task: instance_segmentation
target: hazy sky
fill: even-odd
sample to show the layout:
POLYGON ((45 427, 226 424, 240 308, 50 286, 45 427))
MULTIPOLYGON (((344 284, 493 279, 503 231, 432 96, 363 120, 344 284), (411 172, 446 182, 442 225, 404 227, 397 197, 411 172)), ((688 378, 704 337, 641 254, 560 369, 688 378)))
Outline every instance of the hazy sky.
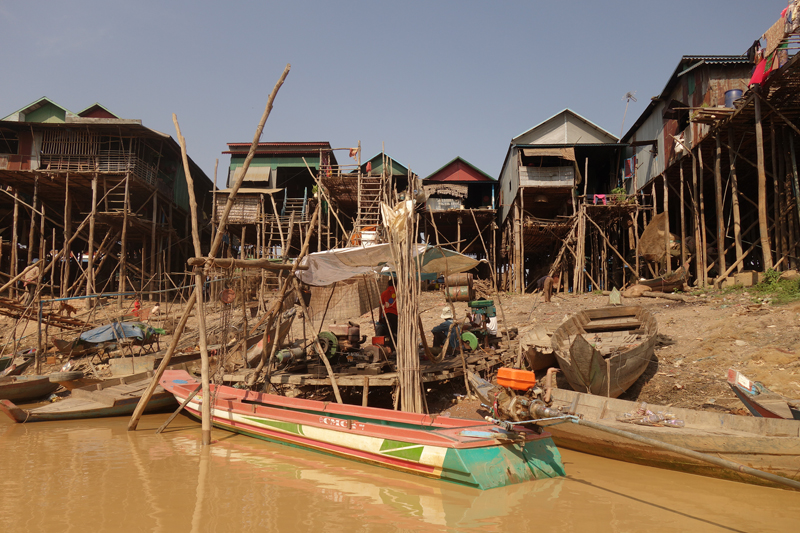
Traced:
MULTIPOLYGON (((639 102, 630 104, 625 122, 626 131, 652 97, 660 93, 682 55, 739 55, 776 21, 787 0, 553 1, 270 1, 26 1, 0 0, 0 48, 4 51, 0 90, 0 117, 45 96, 76 113, 97 101, 122 118, 141 118, 145 126, 176 136, 170 115, 176 112, 192 158, 212 177, 216 157, 227 168, 226 142, 250 142, 271 90, 287 62, 293 66, 262 136, 262 141, 328 141, 335 147, 356 146, 361 139, 364 159, 379 153, 384 142, 386 153, 424 177, 459 155, 497 178, 511 138, 567 107, 619 137, 627 92, 634 91, 639 102)), ((338 153, 339 163, 352 162, 343 151, 338 153)))

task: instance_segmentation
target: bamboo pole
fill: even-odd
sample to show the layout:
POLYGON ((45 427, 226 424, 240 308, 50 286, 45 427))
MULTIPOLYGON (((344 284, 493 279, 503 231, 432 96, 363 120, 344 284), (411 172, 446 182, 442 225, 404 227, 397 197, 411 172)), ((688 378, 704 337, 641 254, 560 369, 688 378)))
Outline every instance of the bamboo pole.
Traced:
POLYGON ((731 200, 734 228, 734 236, 736 252, 737 272, 742 272, 742 257, 743 251, 741 229, 741 218, 739 204, 738 180, 736 170, 736 157, 734 149, 729 146, 734 146, 734 135, 733 128, 730 124, 728 127, 729 155, 731 178, 731 200))
POLYGON ((38 200, 39 179, 38 178, 38 174, 34 176, 34 189, 32 202, 32 206, 30 218, 30 225, 27 246, 27 263, 31 264, 33 260, 34 244, 36 220, 36 212, 35 208, 38 200))
POLYGON ((217 175, 219 159, 215 158, 214 177, 212 189, 212 212, 211 237, 213 242, 216 235, 217 224, 216 223, 216 206, 217 184, 217 175))
MULTIPOLYGON (((89 224, 88 253, 88 258, 87 269, 85 274, 86 282, 86 296, 94 294, 95 282, 95 275, 94 268, 95 264, 94 257, 95 250, 94 249, 95 227, 96 223, 97 203, 98 183, 97 172, 92 177, 92 201, 89 224)), ((90 307, 94 305, 93 299, 88 299, 88 304, 90 307)))
POLYGON ((584 215, 587 220, 593 224, 610 248, 630 270, 633 267, 626 261, 622 255, 610 242, 604 231, 600 227, 597 223, 592 220, 588 215, 584 215))
MULTIPOLYGON (((195 283, 195 291, 188 301, 179 327, 174 334, 173 341, 163 359, 161 364, 156 372, 150 385, 141 398, 129 423, 128 430, 135 430, 141 416, 169 362, 196 300, 202 301, 202 284, 195 283)), ((209 254, 211 258, 216 254, 233 201, 234 197, 244 179, 249 162, 254 154, 262 131, 272 107, 272 103, 291 66, 287 65, 281 77, 269 97, 268 102, 246 160, 246 165, 229 196, 226 208, 220 218, 219 229, 209 254)), ((182 157, 185 171, 187 175, 187 183, 193 195, 193 185, 189 184, 188 179, 190 175, 184 141, 182 145, 182 157)), ((208 387, 208 359, 206 346, 205 364, 200 364, 206 368, 204 386, 208 387)), ((203 330, 201 334, 201 359, 203 354, 202 345, 206 342, 203 330)), ((198 315, 198 322, 204 324, 204 319, 198 315)), ((195 249, 199 251, 199 239, 198 237, 195 249)), ((203 439, 205 444, 206 436, 204 427, 203 439)), ((177 129, 177 119, 173 118, 177 129)), ((210 443, 210 429, 209 427, 208 436, 210 443)), ((192 214, 196 219, 196 214, 193 210, 192 214)))
POLYGON ((721 170, 722 148, 718 132, 715 136, 716 145, 714 174, 716 210, 717 239, 718 259, 718 272, 720 273, 726 270, 725 249, 725 229, 723 211, 724 199, 723 194, 721 170))
MULTIPOLYGON (((151 248, 150 267, 150 271, 151 279, 156 276, 157 252, 157 247, 156 230, 158 218, 157 216, 158 210, 158 194, 154 194, 152 198, 151 232, 150 239, 151 248)), ((152 292, 152 286, 150 280, 147 287, 150 292, 148 300, 153 301, 154 296, 152 292)), ((144 251, 145 247, 143 244, 143 258, 144 256, 144 251)))
MULTIPOLYGON (((203 268, 194 267, 195 286, 194 290, 196 303, 198 307, 197 318, 201 359, 201 376, 202 398, 201 408, 202 438, 203 445, 211 445, 211 401, 209 377, 209 359, 203 297, 202 290, 204 279, 203 268)), ((180 145, 189 196, 191 221, 192 239, 196 258, 200 257, 202 253, 200 240, 196 197, 194 189, 194 185, 189 166, 185 140, 181 133, 176 114, 172 113, 173 120, 180 145)))
MULTIPOLYGON (((16 281, 20 276, 17 275, 18 265, 18 237, 19 215, 19 193, 16 187, 14 189, 14 203, 13 214, 10 261, 11 261, 10 275, 12 279, 6 286, 16 287, 11 283, 16 281)), ((17 292, 15 288, 12 288, 10 292, 10 296, 12 299, 17 297, 17 292)), ((29 264, 25 270, 32 268, 33 267, 29 264)))
MULTIPOLYGON (((771 167, 773 175, 773 209, 775 225, 773 236, 776 254, 775 260, 777 261, 781 256, 780 248, 781 238, 781 225, 779 222, 780 212, 778 170, 779 168, 777 155, 776 130, 774 121, 771 117, 770 124, 771 158, 771 167)), ((775 267, 777 270, 778 266, 776 263, 775 267)))
POLYGON ((128 221, 129 199, 129 183, 130 173, 126 173, 125 180, 124 202, 123 215, 123 222, 121 240, 120 265, 118 274, 119 278, 118 292, 121 294, 118 297, 118 309, 122 308, 123 297, 122 295, 125 291, 125 282, 127 275, 127 231, 128 221))
POLYGON ((281 76, 269 96, 268 100, 264 113, 255 133, 253 142, 243 164, 241 174, 231 190, 220 220, 218 232, 212 243, 210 256, 215 256, 218 249, 222 241, 222 236, 225 229, 225 223, 232 208, 235 200, 236 195, 243 181, 254 155, 265 124, 272 109, 274 100, 280 88, 283 84, 291 68, 290 64, 287 64, 281 76))
POLYGON ((686 241, 685 207, 684 190, 685 192, 685 181, 683 167, 683 159, 681 159, 679 164, 680 176, 680 210, 681 232, 681 265, 686 265, 687 258, 686 241))
POLYGON ((671 263, 671 252, 670 254, 671 242, 669 214, 669 206, 668 201, 669 193, 666 173, 663 176, 663 209, 665 217, 665 259, 666 273, 669 274, 672 272, 671 263))
POLYGON ((697 148, 697 157, 699 170, 698 181, 699 215, 700 219, 701 243, 702 253, 701 257, 702 263, 702 281, 704 287, 708 285, 707 267, 708 261, 708 238, 705 213, 704 191, 705 193, 704 176, 705 169, 703 161, 702 150, 699 145, 697 148))
POLYGON ((764 148, 761 109, 761 96, 757 94, 754 100, 755 108, 755 119, 756 141, 758 173, 758 210, 759 224, 762 253, 762 266, 765 271, 771 269, 773 265, 771 253, 770 238, 768 231, 766 179, 764 155, 764 148))

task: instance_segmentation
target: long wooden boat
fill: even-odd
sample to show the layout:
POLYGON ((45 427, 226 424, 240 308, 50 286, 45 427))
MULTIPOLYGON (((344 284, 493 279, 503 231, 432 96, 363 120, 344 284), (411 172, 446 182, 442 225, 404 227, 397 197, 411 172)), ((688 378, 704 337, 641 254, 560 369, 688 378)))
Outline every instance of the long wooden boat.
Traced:
MULTIPOLYGON (((800 423, 793 420, 770 419, 670 407, 603 397, 554 388, 551 392, 551 407, 613 429, 622 430, 699 452, 734 461, 740 464, 799 481, 800 475, 800 423), (683 422, 683 427, 639 425, 631 422, 640 408, 656 413, 665 413, 683 422)), ((761 485, 776 486, 765 480, 710 464, 676 453, 644 444, 596 429, 574 423, 551 420, 538 424, 551 433, 557 446, 611 459, 724 479, 761 485)), ((471 375, 470 380, 483 401, 493 401, 497 387, 471 375)))
POLYGON ((734 369, 728 369, 727 380, 730 387, 752 415, 757 417, 776 418, 795 420, 800 420, 800 400, 790 400, 768 389, 758 382, 753 382, 734 369))
POLYGON ((13 400, 19 402, 25 402, 37 400, 48 396, 54 392, 59 387, 58 383, 51 382, 48 376, 43 376, 35 375, 33 376, 9 376, 0 378, 0 400, 13 400))
MULTIPOLYGON (((299 399, 211 385, 212 421, 216 427, 257 438, 304 448, 411 473, 445 480, 481 489, 487 489, 531 480, 564 476, 560 455, 547 432, 539 433, 519 427, 507 431, 485 422, 407 413, 374 408, 299 399)), ((182 402, 201 385, 185 371, 166 371, 160 384, 182 402)), ((186 404, 187 411, 196 417, 200 417, 202 394, 198 394, 186 404)))
POLYGON ((652 314, 641 306, 624 306, 620 307, 608 307, 579 311, 560 325, 553 334, 552 344, 559 365, 570 385, 575 391, 615 398, 630 387, 643 373, 652 358, 657 334, 657 323, 652 314))
MULTIPOLYGON (((151 381, 154 373, 150 371, 133 375, 111 379, 72 390, 70 396, 63 400, 31 409, 20 408, 8 400, 0 400, 0 410, 17 423, 110 417, 119 416, 128 416, 132 414, 142 394, 151 381)), ((178 405, 173 394, 166 391, 159 385, 155 390, 145 409, 145 413, 158 412, 173 409, 178 405)), ((174 365, 169 368, 185 368, 185 365, 174 365)))

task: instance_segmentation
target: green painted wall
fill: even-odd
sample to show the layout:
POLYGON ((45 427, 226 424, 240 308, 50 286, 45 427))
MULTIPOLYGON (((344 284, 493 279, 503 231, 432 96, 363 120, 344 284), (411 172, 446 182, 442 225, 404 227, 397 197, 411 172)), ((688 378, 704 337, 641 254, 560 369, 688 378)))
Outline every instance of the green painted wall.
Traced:
POLYGON ((64 123, 66 112, 65 110, 51 103, 47 103, 42 107, 25 115, 25 122, 48 123, 64 123))
MULTIPOLYGON (((293 156, 277 156, 273 157, 255 156, 249 165, 252 167, 259 167, 270 166, 274 168, 285 167, 296 167, 305 168, 306 165, 303 160, 303 156, 291 157, 293 156)), ((235 156, 231 155, 230 169, 234 169, 242 167, 246 157, 242 156, 235 156)), ((304 157, 310 167, 318 167, 319 155, 304 157)))

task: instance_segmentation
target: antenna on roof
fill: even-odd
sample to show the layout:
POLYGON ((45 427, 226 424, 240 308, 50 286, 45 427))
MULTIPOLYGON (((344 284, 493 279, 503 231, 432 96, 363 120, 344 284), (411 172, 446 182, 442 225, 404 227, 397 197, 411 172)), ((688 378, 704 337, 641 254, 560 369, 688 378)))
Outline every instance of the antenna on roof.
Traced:
POLYGON ((626 101, 626 105, 621 128, 620 139, 622 138, 624 131, 624 125, 628 107, 630 101, 638 102, 635 96, 636 91, 630 92, 630 91, 625 94, 625 96, 621 99, 626 101))

